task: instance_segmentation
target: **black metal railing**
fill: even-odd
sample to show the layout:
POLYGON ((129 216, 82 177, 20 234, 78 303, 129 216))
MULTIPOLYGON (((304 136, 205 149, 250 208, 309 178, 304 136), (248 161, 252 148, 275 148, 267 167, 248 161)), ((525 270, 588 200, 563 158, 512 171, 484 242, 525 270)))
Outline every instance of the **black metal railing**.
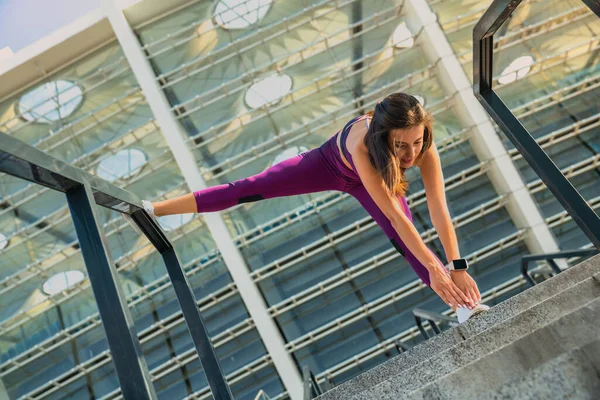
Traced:
POLYGON ((409 350, 409 347, 400 340, 396 340, 395 342, 394 340, 394 344, 398 353, 401 353, 409 350))
MULTIPOLYGON (((333 382, 326 376, 324 381, 319 385, 318 381, 308 366, 303 366, 302 370, 303 374, 303 400, 311 400, 333 388, 334 386, 333 382)), ((409 349, 406 345, 399 340, 393 341, 393 343, 398 352, 401 353, 409 349)))
POLYGON ((537 255, 529 255, 521 258, 521 273, 530 285, 533 286, 538 283, 530 273, 529 270, 529 265, 534 262, 541 261, 546 261, 552 270, 552 276, 563 272, 555 261, 557 259, 561 259, 575 257, 587 257, 595 255, 600 252, 596 249, 576 249, 578 250, 565 251, 545 254, 537 255))
POLYGON ((232 400, 233 396, 227 384, 197 306, 197 301, 172 245, 158 224, 143 209, 137 196, 87 172, 55 158, 36 148, 0 132, 0 171, 19 178, 65 193, 82 254, 104 329, 123 397, 127 399, 153 399, 157 398, 126 300, 118 281, 118 273, 110 256, 98 222, 95 204, 123 213, 129 214, 152 244, 162 256, 185 320, 213 395, 215 399, 232 400))
POLYGON ((417 327, 425 340, 429 339, 430 337, 425 328, 423 324, 424 320, 428 322, 432 330, 434 335, 440 334, 442 330, 441 328, 443 323, 447 323, 449 327, 458 325, 458 321, 456 317, 451 317, 440 313, 417 308, 413 309, 413 313, 417 327))
POLYGON ((257 394, 254 399, 255 400, 271 400, 270 398, 265 391, 261 389, 257 394))
POLYGON ((302 373, 303 371, 303 400, 311 400, 320 395, 331 388, 332 385, 327 381, 323 388, 319 384, 316 379, 314 375, 308 366, 303 366, 302 373))
MULTIPOLYGON (((546 185, 569 214, 590 240, 596 248, 600 250, 600 218, 549 157, 527 130, 493 90, 493 35, 510 16, 523 0, 494 0, 478 22, 473 31, 473 60, 474 94, 487 112, 511 141, 530 166, 546 185)), ((600 1, 594 0, 583 1, 600 18, 600 1)))

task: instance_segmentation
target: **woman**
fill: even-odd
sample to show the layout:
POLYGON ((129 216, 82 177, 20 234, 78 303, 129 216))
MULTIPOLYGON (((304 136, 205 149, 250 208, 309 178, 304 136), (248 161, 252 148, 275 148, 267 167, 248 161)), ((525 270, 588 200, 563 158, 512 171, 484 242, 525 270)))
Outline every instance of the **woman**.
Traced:
POLYGON ((455 311, 458 306, 459 322, 488 307, 479 304, 481 297, 477 286, 466 270, 448 270, 426 246, 412 223, 412 218, 405 196, 407 185, 404 172, 413 165, 420 168, 432 222, 437 231, 450 266, 467 266, 460 257, 457 239, 447 208, 440 158, 432 137, 432 117, 413 96, 403 93, 392 93, 376 105, 375 110, 353 119, 320 147, 281 162, 258 174, 232 183, 215 186, 172 199, 154 203, 143 201, 143 206, 150 215, 159 216, 183 213, 219 211, 241 203, 279 197, 331 190, 343 191, 356 198, 383 230, 394 246, 407 260, 421 280, 430 287, 455 311))

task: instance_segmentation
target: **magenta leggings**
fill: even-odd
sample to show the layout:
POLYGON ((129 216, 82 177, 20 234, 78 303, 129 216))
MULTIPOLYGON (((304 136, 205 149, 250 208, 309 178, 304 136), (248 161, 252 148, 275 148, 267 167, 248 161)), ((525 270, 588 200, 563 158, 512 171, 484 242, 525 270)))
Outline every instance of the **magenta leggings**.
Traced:
MULTIPOLYGON (((406 247, 387 218, 372 199, 363 185, 357 173, 349 169, 343 162, 339 154, 339 149, 336 144, 337 133, 320 147, 288 159, 279 163, 256 175, 230 183, 215 186, 194 192, 198 213, 220 211, 238 204, 279 197, 334 190, 347 193, 357 199, 370 215, 382 229, 394 246, 407 260, 421 280, 429 286, 429 275, 426 269, 406 247)), ((407 216, 412 222, 412 216, 405 198, 400 196, 398 200, 407 216)))

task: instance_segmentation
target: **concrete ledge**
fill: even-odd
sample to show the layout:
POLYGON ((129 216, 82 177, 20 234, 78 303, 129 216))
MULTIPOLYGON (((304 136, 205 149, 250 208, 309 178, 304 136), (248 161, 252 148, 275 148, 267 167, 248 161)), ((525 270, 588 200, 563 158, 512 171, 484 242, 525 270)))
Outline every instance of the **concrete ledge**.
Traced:
MULTIPOLYGON (((354 400, 389 399, 403 398, 415 391, 475 361, 483 358, 501 348, 573 312, 591 301, 597 301, 600 297, 600 286, 591 277, 580 283, 529 309, 508 320, 502 322, 483 332, 431 357, 427 360, 413 367, 406 369, 399 374, 384 381, 370 389, 353 395, 350 399, 354 400)), ((553 346, 558 349, 562 347, 553 346)))
MULTIPOLYGON (((318 397, 318 400, 329 400, 348 399, 406 371, 411 368, 462 342, 467 338, 471 338, 485 331, 496 324, 507 320, 567 289, 587 278, 600 272, 600 256, 596 256, 544 282, 521 293, 494 307, 489 311, 478 316, 459 327, 448 330, 439 335, 424 342, 405 353, 401 354, 338 386, 318 397)), ((591 281, 586 284, 588 288, 593 286, 591 281)))
MULTIPOLYGON (((478 399, 504 399, 523 400, 535 398, 539 399, 543 398, 550 399, 560 398, 565 399, 587 399, 592 400, 597 399, 600 392, 600 380, 585 355, 584 351, 579 349, 557 358, 516 381, 508 383, 498 391, 482 395, 478 399)), ((595 346, 600 346, 597 342, 595 346)))
POLYGON ((384 363, 377 366, 332 389, 324 394, 315 398, 318 400, 346 400, 359 393, 367 391, 382 382, 401 373, 405 370, 416 365, 438 353, 456 345, 464 340, 456 329, 450 329, 437 336, 418 345, 406 352, 400 354, 384 363))
POLYGON ((502 321, 509 319, 527 309, 588 278, 600 273, 600 254, 589 259, 582 263, 572 267, 558 275, 524 291, 501 303, 493 307, 494 312, 486 312, 458 327, 462 335, 466 338, 474 336, 493 325, 502 321))
POLYGON ((600 376, 596 367, 600 361, 600 332, 597 328, 597 322, 600 318, 600 298, 592 302, 548 325, 535 331, 524 337, 499 349, 494 352, 435 381, 412 393, 409 398, 415 400, 436 398, 441 399, 488 398, 587 398, 594 393, 597 397, 600 392, 600 376))

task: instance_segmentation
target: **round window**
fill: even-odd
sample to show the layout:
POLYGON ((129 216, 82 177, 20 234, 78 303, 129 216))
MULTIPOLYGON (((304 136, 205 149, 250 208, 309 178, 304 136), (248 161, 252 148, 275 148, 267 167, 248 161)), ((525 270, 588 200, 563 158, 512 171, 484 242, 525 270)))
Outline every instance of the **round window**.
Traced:
POLYGON ((220 0, 217 4, 214 11, 216 23, 226 29, 245 29, 256 23, 263 18, 271 7, 272 0, 220 0))
POLYGON ((513 82, 523 77, 529 73, 534 62, 533 57, 529 56, 523 56, 516 59, 512 62, 504 70, 498 80, 499 84, 505 84, 513 82))
POLYGON ((82 281, 85 277, 84 273, 78 270, 67 271, 58 273, 52 276, 45 281, 42 285, 42 289, 45 294, 49 295, 53 295, 61 292, 73 286, 82 281))
POLYGON ((118 179, 124 178, 128 178, 138 173, 147 162, 147 158, 145 153, 138 149, 131 148, 121 150, 115 154, 103 159, 99 164, 96 172, 98 176, 112 183, 118 179))
POLYGON ((292 80, 290 76, 283 74, 273 74, 253 84, 246 93, 245 97, 245 101, 248 106, 252 108, 258 108, 264 105, 272 105, 277 103, 280 99, 291 91, 292 85, 292 80))
POLYGON ((19 110, 22 117, 27 120, 43 123, 51 123, 70 116, 82 102, 82 97, 83 93, 80 87, 71 82, 63 80, 59 80, 46 83, 28 92, 21 97, 19 101, 19 110))

